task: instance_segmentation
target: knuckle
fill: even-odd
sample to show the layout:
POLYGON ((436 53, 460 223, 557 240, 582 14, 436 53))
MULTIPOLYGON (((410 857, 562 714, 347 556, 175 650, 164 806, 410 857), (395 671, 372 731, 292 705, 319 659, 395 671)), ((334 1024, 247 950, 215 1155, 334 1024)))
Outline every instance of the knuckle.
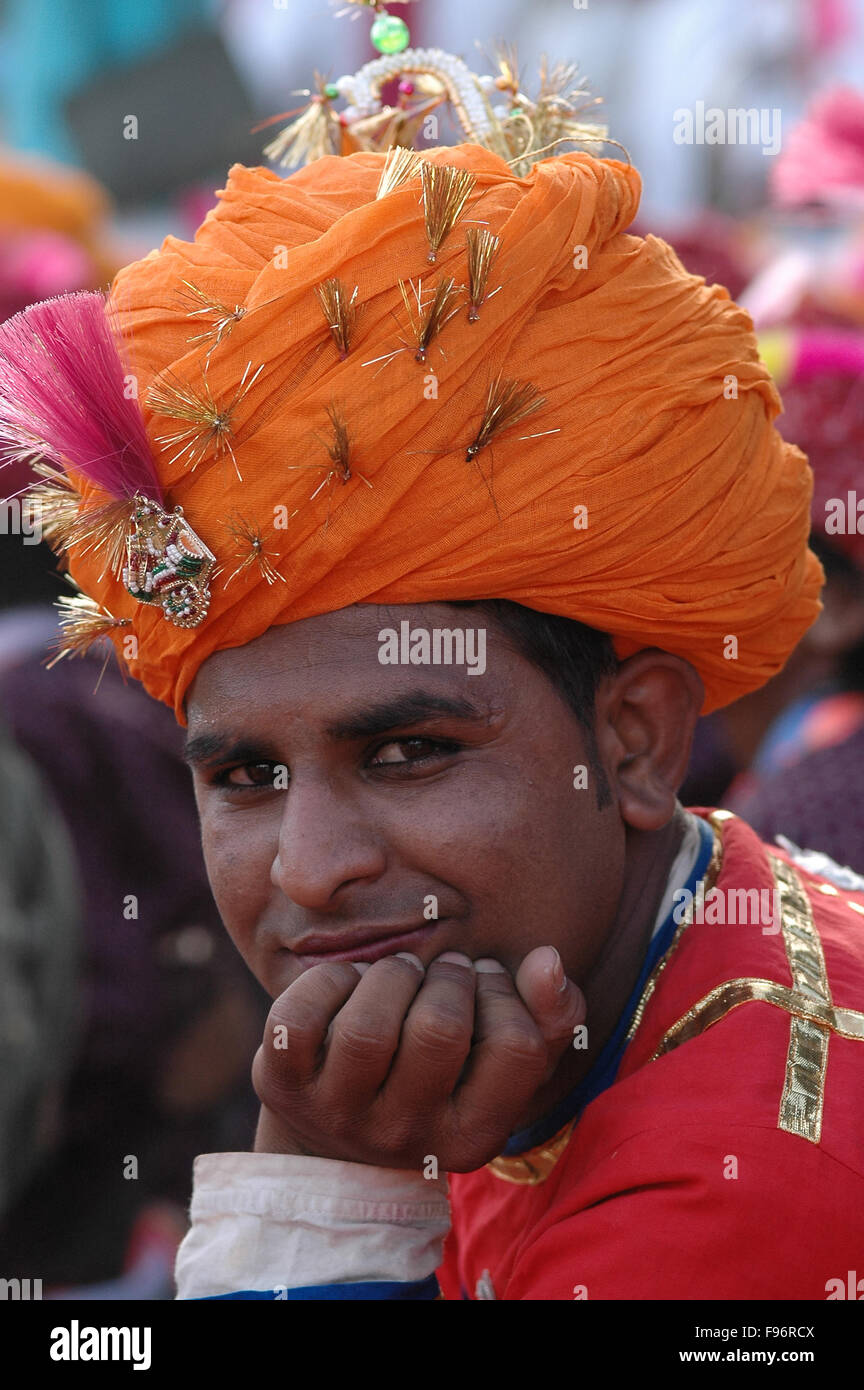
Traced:
POLYGON ((518 1024, 510 1023, 503 1026, 490 1041, 490 1047, 499 1055, 527 1070, 542 1070, 545 1066, 547 1058, 546 1044, 538 1031, 518 1024))
POLYGON ((292 1053, 296 1053, 308 1047, 314 1031, 314 1019, 309 1011, 302 1009, 291 1013, 284 1012, 277 1019, 271 1011, 266 1034, 267 1045, 266 1052, 268 1056, 273 1055, 276 1059, 290 1058, 292 1053))
POLYGON ((360 978, 352 963, 348 961, 331 961, 320 963, 312 967, 306 974, 309 981, 313 981, 322 994, 325 993, 329 996, 333 989, 340 990, 352 984, 356 984, 360 978))
POLYGON ((440 1006, 421 1005, 417 1006, 416 1010, 412 1016, 408 1030, 412 1040, 428 1049, 439 1051, 449 1051, 462 1047, 470 1034, 470 1028, 460 1013, 456 1010, 440 1006))
POLYGON ((261 1103, 277 1106, 285 1097, 292 1096, 304 1088, 304 1082, 292 1071, 275 1066, 273 1056, 269 1050, 262 1047, 258 1049, 251 1068, 251 1082, 256 1095, 261 1103))
POLYGON ((393 1042, 388 1033, 368 1020, 342 1024, 335 1028, 333 1041, 340 1051, 350 1057, 372 1060, 383 1060, 392 1052, 393 1042))

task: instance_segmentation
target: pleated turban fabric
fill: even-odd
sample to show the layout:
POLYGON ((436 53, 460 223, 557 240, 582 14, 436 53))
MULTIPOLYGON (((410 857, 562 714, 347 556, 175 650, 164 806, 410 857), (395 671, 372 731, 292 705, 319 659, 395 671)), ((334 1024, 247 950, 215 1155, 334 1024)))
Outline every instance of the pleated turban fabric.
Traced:
POLYGON ((653 645, 688 659, 704 679, 707 712, 755 689, 777 672, 819 610, 820 566, 807 547, 811 477, 804 455, 775 431, 780 398, 759 355, 749 316, 721 288, 688 274, 667 243, 627 235, 642 189, 637 171, 624 163, 579 152, 546 158, 521 178, 486 148, 465 145, 426 153, 429 161, 471 171, 476 181, 461 216, 430 266, 419 178, 376 199, 385 156, 372 153, 324 158, 283 180, 265 169, 236 166, 192 244, 174 239, 116 276, 111 297, 127 371, 134 376, 160 483, 219 562, 207 618, 197 628, 176 627, 157 606, 137 602, 92 553, 72 552, 72 572, 86 592, 132 622, 139 652, 127 665, 154 696, 173 705, 181 723, 188 686, 211 652, 249 643, 269 628, 352 605, 504 598, 609 632, 621 657, 653 645), (461 307, 418 362, 399 281, 426 302, 442 278, 466 282, 466 229, 481 226, 501 239, 477 322, 461 307), (201 389, 203 365, 213 401, 230 403, 254 376, 231 416, 232 453, 193 461, 164 440, 183 428, 147 403, 156 377, 201 389), (531 384, 544 403, 470 457, 490 390, 499 379, 531 384), (360 311, 348 354, 340 357, 315 287, 337 276, 360 311), (270 584, 256 563, 237 570, 231 518, 259 528, 263 548, 282 579, 270 584), (207 321, 190 313, 189 288, 210 301, 240 310, 219 340, 192 341, 207 321), (337 476, 328 452, 335 409, 350 437, 351 477, 337 476))

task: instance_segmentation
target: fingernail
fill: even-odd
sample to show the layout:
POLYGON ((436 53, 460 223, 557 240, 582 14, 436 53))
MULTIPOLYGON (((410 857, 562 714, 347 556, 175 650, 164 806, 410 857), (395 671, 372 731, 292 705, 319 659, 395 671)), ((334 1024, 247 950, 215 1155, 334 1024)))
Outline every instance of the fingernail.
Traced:
POLYGON ((547 958, 545 967, 549 972, 558 992, 563 992, 566 988, 567 982, 561 958, 556 948, 550 946, 546 948, 547 958))
POLYGON ((444 962, 453 963, 469 969, 473 969, 473 963, 469 957, 463 953, 452 951, 448 951, 440 955, 436 958, 436 962, 444 962))
POLYGON ((396 957, 407 961, 410 963, 423 973, 424 967, 422 961, 414 954, 407 952, 395 952, 396 957))
POLYGON ((353 962, 355 968, 361 976, 369 969, 371 963, 367 962, 353 962))
POLYGON ((479 973, 506 973, 506 967, 496 960, 489 958, 482 958, 474 961, 474 969, 479 973))

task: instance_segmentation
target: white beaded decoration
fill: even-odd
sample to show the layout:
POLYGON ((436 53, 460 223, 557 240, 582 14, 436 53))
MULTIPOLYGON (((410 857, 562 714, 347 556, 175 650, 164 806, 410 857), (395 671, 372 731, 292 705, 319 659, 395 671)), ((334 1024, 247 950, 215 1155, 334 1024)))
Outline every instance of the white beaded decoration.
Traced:
POLYGON ((482 142, 493 130, 484 93, 475 76, 462 60, 439 49, 407 49, 400 53, 383 56, 366 64, 355 74, 341 76, 336 83, 340 96, 344 96, 358 113, 370 116, 381 109, 380 92, 382 85, 400 74, 427 73, 441 80, 469 141, 482 142))

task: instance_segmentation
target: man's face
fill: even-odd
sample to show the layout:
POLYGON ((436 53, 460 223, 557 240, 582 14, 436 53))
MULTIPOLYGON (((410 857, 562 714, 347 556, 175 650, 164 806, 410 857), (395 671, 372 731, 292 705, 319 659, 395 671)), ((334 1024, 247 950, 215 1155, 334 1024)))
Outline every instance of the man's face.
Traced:
POLYGON ((245 647, 216 652, 202 665, 187 702, 189 745, 210 882, 226 927, 251 970, 274 998, 308 967, 332 957, 366 962, 405 949, 427 964, 443 951, 459 950, 473 959, 491 956, 515 972, 525 955, 539 943, 557 946, 569 976, 578 982, 592 966, 615 915, 624 869, 624 827, 615 803, 599 811, 585 732, 556 689, 480 611, 427 604, 386 607, 362 605, 271 629, 245 647), (481 675, 464 664, 381 664, 379 632, 407 620, 412 629, 486 628, 486 664, 481 675), (574 768, 588 766, 588 787, 574 788, 574 768))

